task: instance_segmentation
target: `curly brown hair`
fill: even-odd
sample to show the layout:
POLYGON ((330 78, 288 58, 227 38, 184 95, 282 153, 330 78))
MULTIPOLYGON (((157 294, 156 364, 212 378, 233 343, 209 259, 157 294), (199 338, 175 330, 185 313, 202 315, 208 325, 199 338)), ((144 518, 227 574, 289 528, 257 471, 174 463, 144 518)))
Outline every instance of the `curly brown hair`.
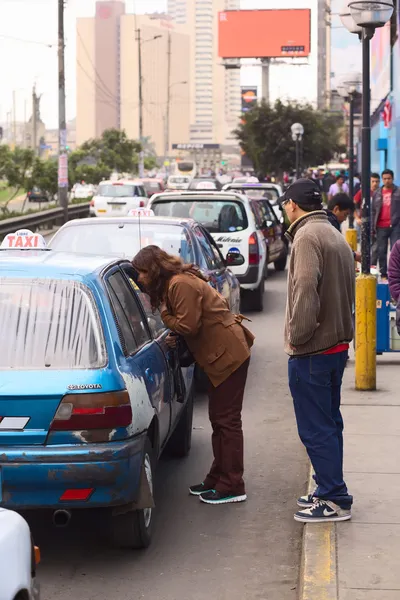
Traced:
POLYGON ((205 281, 209 281, 195 264, 186 264, 178 257, 169 254, 157 246, 153 245, 149 245, 141 250, 132 260, 132 264, 135 270, 140 272, 144 272, 149 276, 150 284, 145 288, 150 298, 152 309, 156 310, 165 299, 169 280, 175 275, 183 273, 189 273, 196 276, 205 281))

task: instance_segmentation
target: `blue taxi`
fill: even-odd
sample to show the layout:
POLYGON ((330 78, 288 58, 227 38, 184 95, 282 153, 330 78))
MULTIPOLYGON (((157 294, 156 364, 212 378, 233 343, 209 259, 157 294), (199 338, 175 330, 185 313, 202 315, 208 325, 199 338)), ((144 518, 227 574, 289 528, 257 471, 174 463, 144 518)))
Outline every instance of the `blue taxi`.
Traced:
POLYGON ((2 349, 0 353, 0 507, 18 509, 52 508, 54 524, 68 525, 72 510, 95 507, 109 507, 113 539, 121 547, 144 547, 150 544, 154 510, 153 495, 154 467, 165 446, 177 456, 184 456, 190 451, 193 410, 193 366, 182 370, 174 361, 165 342, 167 333, 159 315, 152 312, 147 299, 135 286, 133 269, 127 260, 54 252, 31 242, 28 252, 23 245, 0 251, 0 330, 2 334, 2 349))

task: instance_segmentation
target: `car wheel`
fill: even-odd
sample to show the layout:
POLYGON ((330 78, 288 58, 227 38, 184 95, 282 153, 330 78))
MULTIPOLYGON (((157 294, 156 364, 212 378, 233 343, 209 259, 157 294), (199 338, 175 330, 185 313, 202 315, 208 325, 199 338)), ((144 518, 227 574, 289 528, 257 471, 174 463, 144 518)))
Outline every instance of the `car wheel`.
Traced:
POLYGON ((274 267, 275 265, 275 270, 279 272, 284 271, 286 267, 288 255, 287 254, 287 250, 286 250, 283 256, 276 261, 275 260, 274 267))
MULTIPOLYGON (((128 512, 124 514, 113 516, 111 522, 111 532, 113 541, 115 545, 121 548, 141 549, 146 548, 150 545, 152 536, 152 527, 154 516, 154 508, 147 508, 128 512)), ((148 484, 152 493, 154 488, 154 472, 155 456, 154 451, 149 439, 147 438, 145 443, 142 466, 144 470, 148 484)))
POLYGON ((264 282, 264 277, 259 285, 256 289, 247 291, 246 298, 247 302, 247 306, 249 311, 262 312, 264 308, 264 293, 265 289, 264 282))
POLYGON ((171 455, 178 458, 183 458, 189 454, 191 447, 193 420, 194 396, 192 388, 185 406, 180 416, 179 421, 167 445, 167 452, 171 455))
POLYGON ((209 380, 208 377, 203 370, 196 363, 195 367, 194 378, 194 383, 196 391, 200 393, 206 393, 208 389, 209 380))

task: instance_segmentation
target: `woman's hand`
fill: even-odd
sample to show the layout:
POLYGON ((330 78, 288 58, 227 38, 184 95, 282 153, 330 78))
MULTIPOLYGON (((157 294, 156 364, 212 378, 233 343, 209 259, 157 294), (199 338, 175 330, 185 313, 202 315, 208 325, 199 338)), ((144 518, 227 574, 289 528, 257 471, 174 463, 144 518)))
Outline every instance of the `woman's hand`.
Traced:
POLYGON ((169 333, 165 339, 165 341, 168 347, 171 348, 175 348, 177 344, 177 336, 170 333, 169 333))
POLYGON ((165 301, 161 303, 159 309, 160 313, 162 314, 163 311, 167 311, 168 313, 168 309, 166 304, 165 301))

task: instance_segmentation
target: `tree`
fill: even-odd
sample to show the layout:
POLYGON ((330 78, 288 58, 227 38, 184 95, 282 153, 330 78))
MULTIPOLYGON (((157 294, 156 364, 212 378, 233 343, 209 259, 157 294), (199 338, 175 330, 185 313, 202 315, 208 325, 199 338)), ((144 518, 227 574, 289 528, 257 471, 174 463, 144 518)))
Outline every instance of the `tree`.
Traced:
POLYGON ((113 129, 107 129, 99 139, 93 139, 86 142, 81 146, 80 151, 83 156, 94 158, 97 164, 101 164, 105 168, 122 173, 130 173, 134 171, 135 159, 141 150, 141 146, 139 142, 129 139, 124 131, 113 129))
POLYGON ((342 124, 341 118, 326 112, 316 110, 309 104, 292 103, 284 104, 279 100, 272 106, 263 101, 244 115, 239 126, 234 132, 239 141, 242 148, 253 163, 257 174, 262 177, 272 173, 280 174, 284 171, 289 171, 294 168, 295 160, 295 142, 293 141, 290 128, 293 123, 300 122, 304 128, 302 159, 303 165, 314 165, 323 164, 331 159, 335 153, 343 151, 340 141, 340 128, 342 124))

